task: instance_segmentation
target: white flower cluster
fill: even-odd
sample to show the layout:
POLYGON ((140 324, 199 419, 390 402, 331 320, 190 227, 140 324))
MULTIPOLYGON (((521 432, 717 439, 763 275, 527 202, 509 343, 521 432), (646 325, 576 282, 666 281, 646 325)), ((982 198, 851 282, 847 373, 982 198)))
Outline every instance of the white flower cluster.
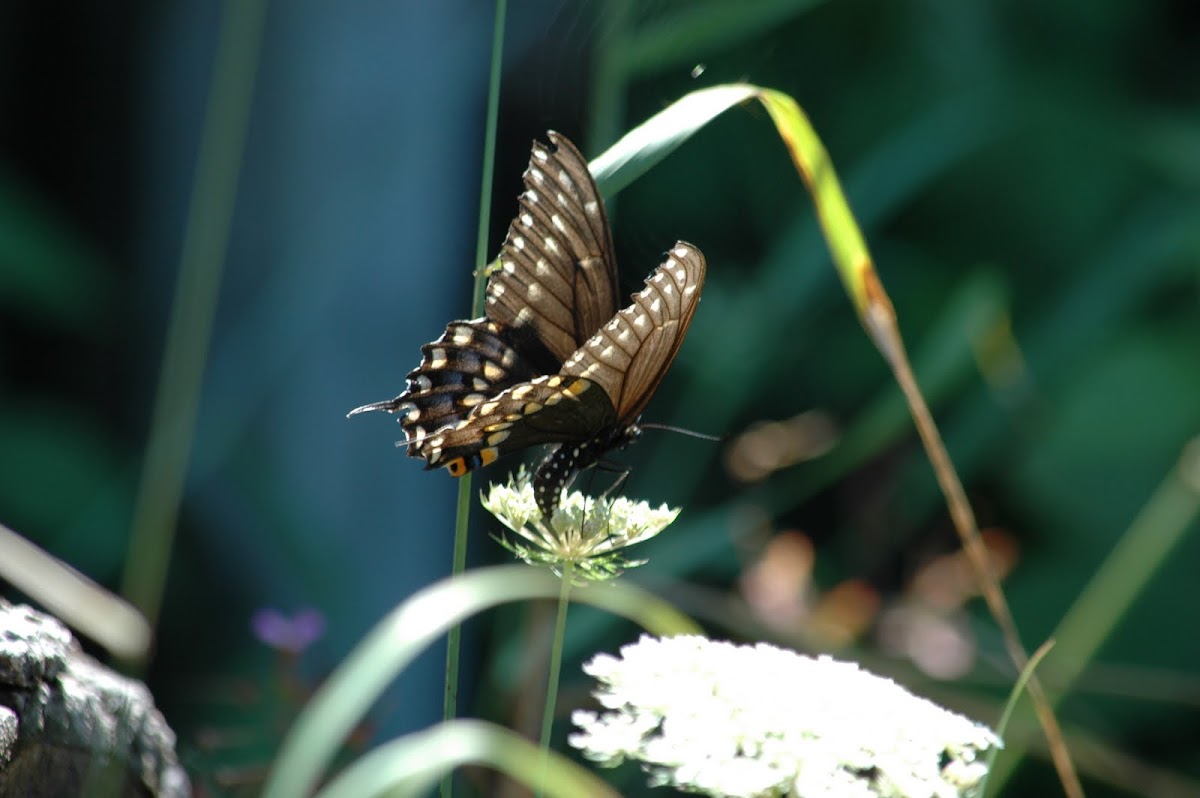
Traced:
POLYGON ((656 510, 643 501, 635 502, 622 497, 616 499, 594 498, 575 491, 564 497, 548 525, 542 517, 526 474, 521 470, 504 485, 492 484, 481 500, 484 507, 520 538, 511 541, 501 540, 503 545, 527 563, 547 566, 561 574, 568 565, 576 577, 585 580, 607 579, 619 575, 623 570, 644 563, 624 559, 621 550, 654 537, 676 519, 680 511, 663 505, 656 510))
POLYGON ((583 669, 601 683, 596 695, 605 713, 578 711, 572 717, 579 729, 569 740, 590 759, 612 766, 628 758, 643 762, 655 785, 668 785, 713 796, 745 797, 848 798, 887 796, 910 798, 955 798, 973 795, 986 770, 982 752, 1002 744, 989 729, 911 694, 893 682, 826 657, 810 658, 766 644, 739 646, 691 636, 657 639, 645 636, 637 643, 622 648, 620 657, 597 655, 583 669))

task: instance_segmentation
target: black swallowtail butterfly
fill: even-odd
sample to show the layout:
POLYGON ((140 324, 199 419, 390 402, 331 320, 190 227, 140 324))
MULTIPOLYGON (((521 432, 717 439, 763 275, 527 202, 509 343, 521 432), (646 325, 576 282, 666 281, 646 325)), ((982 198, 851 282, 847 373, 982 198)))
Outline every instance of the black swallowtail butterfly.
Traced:
POLYGON ((537 503, 548 519, 577 473, 597 462, 608 451, 625 446, 640 435, 637 420, 674 359, 696 309, 705 277, 706 262, 700 250, 680 240, 672 247, 629 306, 617 312, 617 272, 604 204, 582 155, 567 138, 550 131, 550 147, 534 142, 517 213, 496 262, 490 265, 484 318, 451 322, 439 339, 422 347, 422 363, 407 375, 407 389, 394 399, 359 407, 350 414, 381 409, 399 415, 410 456, 424 458, 427 468, 444 467, 456 477, 514 451, 540 444, 558 444, 539 465, 532 480, 537 503))

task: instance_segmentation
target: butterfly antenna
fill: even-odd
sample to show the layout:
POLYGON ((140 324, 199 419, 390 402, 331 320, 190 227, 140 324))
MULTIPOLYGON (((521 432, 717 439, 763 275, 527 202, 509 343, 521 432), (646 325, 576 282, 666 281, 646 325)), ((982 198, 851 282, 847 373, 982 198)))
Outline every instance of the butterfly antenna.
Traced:
POLYGON ((641 429, 652 429, 661 430, 678 433, 686 436, 708 441, 717 442, 723 440, 722 436, 713 435, 702 433, 684 428, 668 425, 653 423, 642 423, 638 425, 641 429))

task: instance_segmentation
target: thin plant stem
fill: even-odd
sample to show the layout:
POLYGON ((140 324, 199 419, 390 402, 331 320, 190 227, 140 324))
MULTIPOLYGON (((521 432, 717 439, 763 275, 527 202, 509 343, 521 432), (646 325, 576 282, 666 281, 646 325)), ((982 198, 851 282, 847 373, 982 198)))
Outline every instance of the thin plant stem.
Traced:
MULTIPOLYGON (((897 321, 895 310, 882 285, 824 147, 796 100, 779 92, 758 89, 758 97, 772 117, 815 204, 818 218, 837 269, 867 332, 887 362, 905 398, 918 433, 933 468, 953 522, 982 595, 1001 632, 1007 652, 1019 671, 1026 671, 1029 661, 1006 600, 990 567, 974 514, 942 439, 913 374, 897 321)), ((1069 798, 1082 798, 1084 793, 1060 727, 1036 673, 1031 673, 1027 687, 1063 787, 1069 798)))
MULTIPOLYGON (((502 60, 504 25, 506 14, 507 0, 497 0, 494 25, 483 155, 479 217, 477 227, 476 269, 472 300, 472 318, 482 314, 486 278, 484 271, 488 249, 488 235, 494 166, 502 60)), ((456 517, 452 572, 455 576, 466 571, 467 539, 472 482, 471 474, 467 473, 460 478, 456 506, 456 517)), ((443 719, 448 722, 456 717, 461 643, 461 624, 455 624, 448 630, 443 719)), ((447 772, 440 782, 440 796, 451 798, 453 789, 453 773, 447 772)))
MULTIPOLYGON (((1054 646, 1054 640, 1047 640, 1031 657, 1028 664, 1019 676, 1012 690, 999 720, 995 727, 995 733, 1003 740, 1009 723, 1021 695, 1025 691, 1028 680, 1032 675, 1034 671, 1054 646)), ((993 747, 989 750, 986 760, 986 772, 978 787, 978 796, 987 796, 989 781, 993 774, 1000 748, 993 747)))
MULTIPOLYGON (((559 596, 545 702, 544 706, 540 742, 540 747, 544 764, 548 755, 552 732, 560 677, 566 625, 573 574, 573 563, 566 562, 561 577, 561 587, 559 596)), ((540 798, 542 791, 540 785, 537 793, 540 798)))
POLYGON ((260 54, 267 1, 246 2, 227 0, 222 10, 211 81, 179 263, 179 270, 162 357, 162 363, 133 517, 128 554, 122 580, 122 594, 143 613, 151 628, 157 624, 187 473, 216 306, 228 246, 260 54))
MULTIPOLYGON (((1009 656, 1021 672, 1028 670, 1029 658, 1021 642, 1009 607, 990 567, 986 548, 978 531, 976 519, 932 416, 916 382, 901 339, 892 306, 876 280, 867 279, 867 294, 873 298, 863 321, 889 364, 909 406, 914 422, 945 498, 953 522, 984 599, 1001 632, 1009 656)), ((1026 687, 1046 737, 1048 748, 1068 798, 1083 798, 1084 793, 1054 712, 1036 673, 1030 671, 1026 687)))
POLYGON ((486 265, 489 248, 488 236, 495 161, 495 143, 497 134, 499 97, 501 85, 503 39, 507 0, 497 0, 493 37, 487 110, 486 115, 479 216, 475 260, 477 266, 472 297, 472 312, 475 317, 483 312, 484 291, 487 280, 482 268, 486 265))
MULTIPOLYGON (((1058 703, 1074 687, 1088 664, 1094 661, 1098 650, 1162 567, 1169 562, 1172 551, 1185 537, 1200 514, 1200 437, 1196 437, 1185 446, 1178 462, 1168 473, 1061 619, 1054 633, 1058 648, 1054 670, 1058 703)), ((998 789, 1006 783, 1019 758, 1011 756, 1000 759, 989 771, 989 777, 998 789)))

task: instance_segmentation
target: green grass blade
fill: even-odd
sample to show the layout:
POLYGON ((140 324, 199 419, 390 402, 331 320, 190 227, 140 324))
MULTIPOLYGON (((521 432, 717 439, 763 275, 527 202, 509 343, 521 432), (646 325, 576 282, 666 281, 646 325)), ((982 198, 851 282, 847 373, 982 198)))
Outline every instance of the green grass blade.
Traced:
MULTIPOLYGON (((379 695, 423 650, 450 627, 483 610, 502 603, 559 596, 561 581, 548 572, 515 565, 479 569, 440 581, 414 594, 376 625, 314 695, 286 737, 269 775, 263 798, 290 798, 310 794, 347 736, 364 717, 379 695)), ((698 633, 697 625, 662 601, 627 584, 603 584, 574 589, 571 596, 578 602, 588 603, 627 618, 656 635, 698 633)))
POLYGON ((485 722, 469 720, 457 720, 391 741, 363 756, 318 793, 315 798, 368 798, 386 793, 393 798, 424 795, 437 780, 462 765, 473 764, 493 767, 531 790, 539 790, 553 798, 576 798, 581 795, 602 798, 619 798, 619 794, 584 768, 553 752, 544 757, 538 747, 511 731, 485 722))

